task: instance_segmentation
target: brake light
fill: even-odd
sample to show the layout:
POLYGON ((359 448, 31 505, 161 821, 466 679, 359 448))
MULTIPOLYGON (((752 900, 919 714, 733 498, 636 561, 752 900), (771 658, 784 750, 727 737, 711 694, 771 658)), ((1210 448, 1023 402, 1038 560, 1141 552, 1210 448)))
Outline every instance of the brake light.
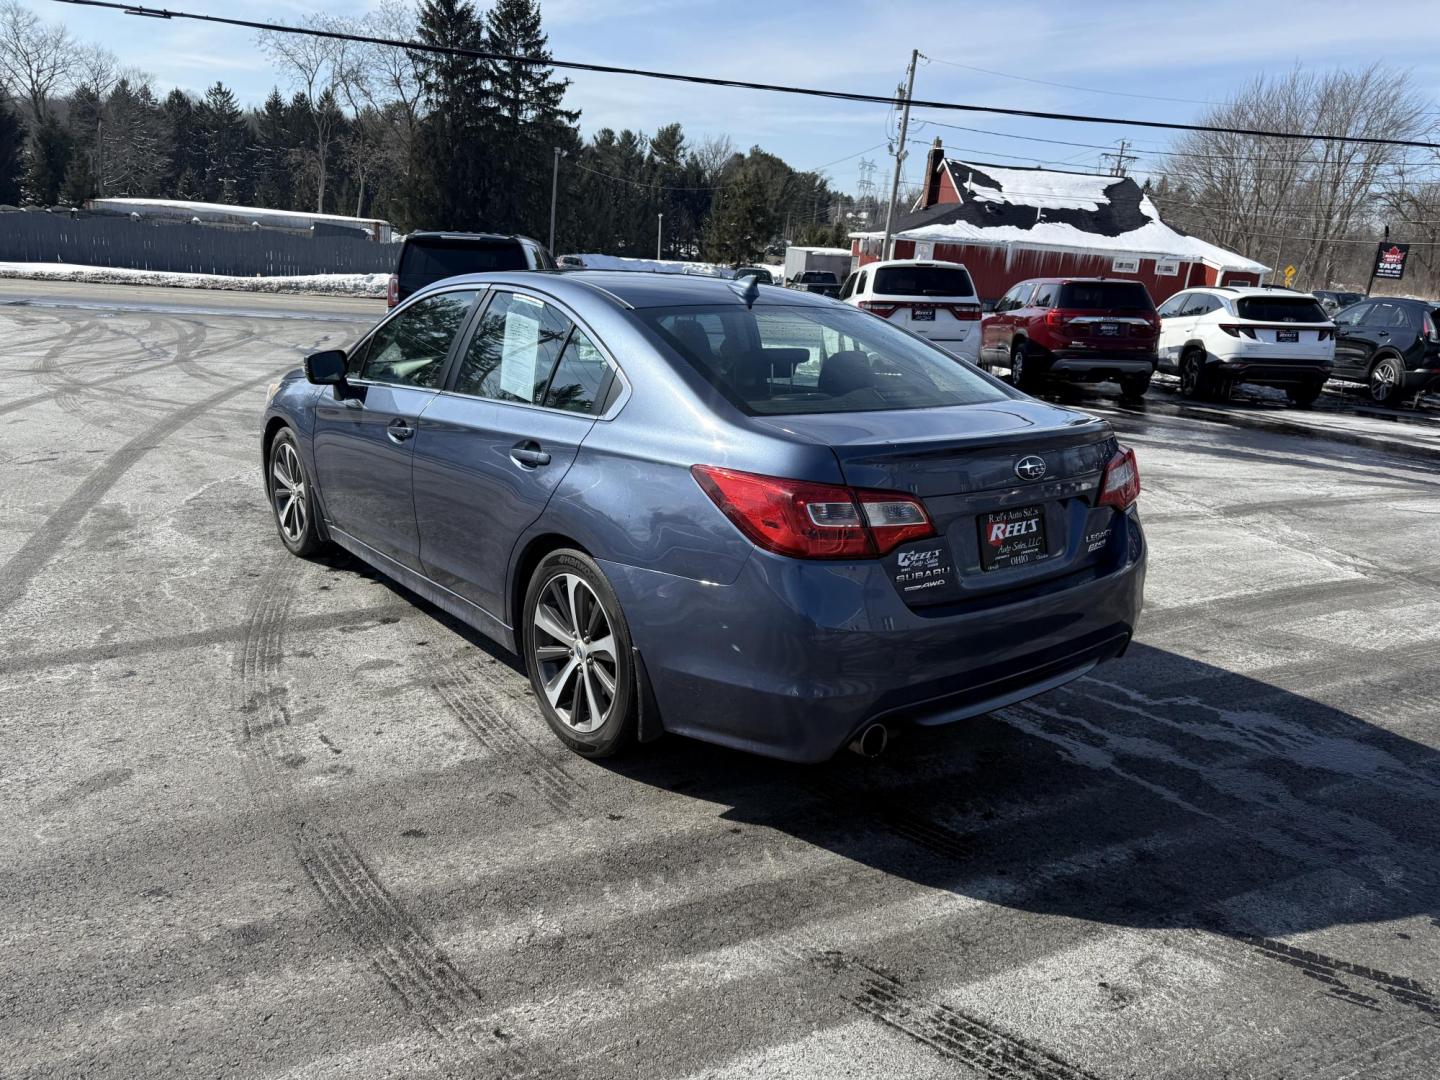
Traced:
POLYGON ((1335 329, 1332 325, 1331 327, 1321 328, 1318 332, 1318 341, 1325 341, 1334 338, 1336 333, 1335 329))
POLYGON ((690 471, 702 489, 740 531, 761 548, 789 557, 817 559, 860 559, 884 555, 902 543, 934 535, 934 528, 920 501, 899 492, 872 491, 766 476, 697 464, 690 471))
POLYGON ((1102 479, 1099 505, 1109 505, 1123 512, 1136 502, 1140 493, 1140 479, 1137 462, 1133 449, 1121 446, 1107 463, 1102 479))
POLYGON ((899 309, 900 305, 892 303, 883 303, 872 301, 861 301, 858 305, 860 309, 867 311, 887 319, 899 309))
POLYGON ((1220 324, 1220 329, 1232 337, 1237 337, 1243 336, 1252 340, 1257 340, 1255 331, 1252 327, 1233 324, 1220 324))
MULTIPOLYGON (((1440 334, 1437 334, 1436 325, 1429 314, 1423 315, 1423 338, 1431 343, 1440 341, 1440 334)), ((1331 333, 1334 334, 1333 328, 1331 333)))
POLYGON ((957 321, 972 321, 981 319, 981 307, 977 304, 950 304, 945 306, 957 321))
POLYGON ((387 287, 387 308, 393 308, 399 303, 399 286, 398 275, 392 273, 389 277, 387 287))

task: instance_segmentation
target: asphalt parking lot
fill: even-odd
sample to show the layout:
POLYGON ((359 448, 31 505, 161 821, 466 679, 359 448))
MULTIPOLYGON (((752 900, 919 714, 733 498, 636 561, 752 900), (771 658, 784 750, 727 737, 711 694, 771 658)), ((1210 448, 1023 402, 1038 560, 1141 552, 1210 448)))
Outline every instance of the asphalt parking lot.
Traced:
POLYGON ((267 383, 314 348, 347 344, 381 303, 8 282, 0 284, 0 729, 7 826, 0 834, 0 1072, 7 1077, 184 1077, 942 1078, 1416 1078, 1434 1076, 1440 1056, 1440 664, 1440 459, 1209 421, 1177 410, 1102 408, 1139 455, 1151 556, 1146 613, 1129 655, 1070 687, 978 721, 901 738, 884 759, 794 768, 670 737, 616 762, 587 762, 564 751, 531 707, 529 685, 504 654, 354 561, 299 562, 279 545, 261 487, 256 426, 267 383))

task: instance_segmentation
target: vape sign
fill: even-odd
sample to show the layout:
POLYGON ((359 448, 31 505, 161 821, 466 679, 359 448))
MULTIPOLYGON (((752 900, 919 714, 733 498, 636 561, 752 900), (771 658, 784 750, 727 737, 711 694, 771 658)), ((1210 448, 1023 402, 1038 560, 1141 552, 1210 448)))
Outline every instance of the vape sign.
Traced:
POLYGON ((1403 279, 1405 263, 1408 252, 1408 244, 1379 243, 1374 272, 1374 278, 1397 280, 1403 279))

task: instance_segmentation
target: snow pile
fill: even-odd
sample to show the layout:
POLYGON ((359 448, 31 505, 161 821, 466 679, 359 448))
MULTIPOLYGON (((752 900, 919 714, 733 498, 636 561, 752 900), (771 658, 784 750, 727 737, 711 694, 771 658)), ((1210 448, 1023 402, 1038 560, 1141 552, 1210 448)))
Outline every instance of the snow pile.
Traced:
POLYGON ((386 296, 389 275, 382 273, 356 274, 330 274, 264 277, 243 277, 90 266, 61 263, 0 262, 0 278, 48 279, 106 284, 145 285, 181 288, 257 292, 326 294, 377 297, 386 296))
POLYGON ((1105 190, 1121 181, 1120 177, 1057 172, 1042 170, 1012 169, 987 165, 983 167, 983 177, 995 181, 999 186, 990 186, 966 171, 969 167, 963 162, 947 162, 958 190, 969 192, 974 201, 1006 203, 1040 208, 1096 210, 1109 201, 1105 190))
POLYGON ((92 211, 130 214, 138 213, 143 217, 148 211, 165 210, 182 211, 186 214, 243 219, 272 219, 300 225, 320 221, 360 226, 389 226, 388 221, 334 214, 281 210, 260 207, 192 201, 145 198, 97 198, 89 201, 87 205, 92 211))
POLYGON ((670 260, 651 260, 595 254, 578 254, 566 258, 578 258, 586 269, 613 270, 684 274, 728 278, 732 276, 731 269, 716 264, 670 260))

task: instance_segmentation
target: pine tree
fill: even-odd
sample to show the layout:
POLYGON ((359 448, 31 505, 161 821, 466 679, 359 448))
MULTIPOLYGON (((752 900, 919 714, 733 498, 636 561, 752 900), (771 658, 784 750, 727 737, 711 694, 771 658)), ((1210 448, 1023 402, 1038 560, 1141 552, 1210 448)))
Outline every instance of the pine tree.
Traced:
POLYGON ((91 167, 91 155, 81 150, 75 150, 71 155, 65 174, 61 191, 61 201, 66 205, 73 207, 81 207, 88 200, 96 196, 97 186, 94 173, 91 167))
POLYGON ((161 180, 161 191, 171 198, 193 199, 202 198, 200 179, 205 169, 204 148, 198 129, 195 103, 182 91, 176 88, 167 96, 162 107, 168 157, 161 180))
POLYGON ((47 206, 57 204, 71 158, 72 141, 68 132, 53 115, 49 113, 36 128, 30 156, 30 165, 26 181, 27 194, 34 201, 47 206))
POLYGON ((24 171, 22 152, 27 133, 25 125, 19 113, 4 99, 0 97, 0 205, 18 205, 21 201, 21 181, 24 171))
POLYGON ((276 209, 293 209, 295 188, 292 153, 295 143, 294 116, 277 88, 272 90, 263 108, 254 114, 255 138, 253 152, 256 204, 276 209))
POLYGON ((778 227, 776 207, 765 170, 747 164, 736 172, 717 194, 716 205, 705 229, 705 247, 707 258, 733 267, 754 261, 762 255, 778 227))
POLYGON ((249 131, 233 92, 217 81, 208 91, 196 111, 196 121, 204 157, 204 170, 200 177, 204 198, 208 201, 236 204, 248 201, 251 191, 251 177, 249 156, 247 152, 250 141, 249 131))
MULTIPOLYGON (((549 202, 548 180, 555 146, 564 146, 580 115, 561 106, 570 80, 555 79, 554 68, 491 60, 486 64, 494 105, 490 118, 496 154, 489 214, 499 229, 544 236, 549 202)), ((486 17, 485 48, 488 52, 549 60, 548 37, 542 30, 540 10, 535 0, 498 0, 486 17)))
MULTIPOLYGON (((493 106, 483 62, 462 55, 426 53, 420 56, 423 94, 427 109, 416 144, 415 182, 409 218, 418 224, 449 228, 483 228, 487 223, 486 169, 496 164, 488 142, 493 106)), ((478 50, 484 45, 483 24, 470 0, 424 0, 420 9, 418 39, 427 45, 478 50)))

